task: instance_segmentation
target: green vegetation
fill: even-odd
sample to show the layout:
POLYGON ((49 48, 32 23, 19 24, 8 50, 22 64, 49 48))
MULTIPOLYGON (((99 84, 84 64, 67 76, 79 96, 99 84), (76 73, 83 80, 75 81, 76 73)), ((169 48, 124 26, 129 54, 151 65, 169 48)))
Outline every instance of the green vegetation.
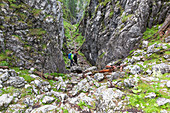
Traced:
POLYGON ((162 108, 163 109, 170 110, 169 107, 170 109, 170 105, 168 104, 162 106, 158 106, 156 103, 157 98, 159 97, 168 98, 166 99, 170 98, 170 96, 167 96, 169 95, 161 91, 162 88, 161 88, 159 83, 154 83, 156 84, 150 85, 151 84, 141 82, 138 86, 138 90, 133 90, 134 93, 138 93, 137 94, 133 94, 129 96, 130 98, 130 105, 128 106, 135 106, 133 107, 139 106, 138 108, 142 109, 146 112, 150 113, 151 112, 160 112, 162 108), (150 93, 153 92, 156 94, 156 98, 148 99, 150 98, 145 98, 145 96, 146 96, 150 93))
POLYGON ((13 69, 17 72, 19 72, 19 76, 24 78, 26 82, 27 81, 29 84, 30 82, 35 80, 35 78, 30 77, 28 70, 24 69, 26 70, 21 70, 17 67, 13 67, 12 69, 13 69))
POLYGON ((99 58, 103 58, 103 57, 105 54, 105 52, 103 52, 99 57, 99 58))
POLYGON ((5 61, 1 61, 0 64, 0 66, 10 66, 8 65, 10 64, 5 61))
POLYGON ((4 88, 1 89, 2 93, 0 93, 0 96, 4 95, 2 94, 7 94, 12 93, 13 94, 15 90, 15 88, 11 86, 10 87, 4 88))
POLYGON ((37 36, 42 35, 46 34, 46 31, 41 28, 36 28, 38 29, 30 29, 30 35, 39 35, 37 36))
POLYGON ((11 60, 10 54, 13 52, 9 50, 5 50, 5 52, 0 53, 0 64, 3 65, 7 65, 7 62, 5 61, 9 60, 7 61, 11 60))
POLYGON ((122 21, 123 23, 127 21, 127 19, 131 18, 134 14, 130 14, 126 16, 125 14, 122 18, 122 21))
POLYGON ((39 16, 39 14, 40 14, 42 10, 40 9, 33 9, 32 12, 34 16, 39 16))
POLYGON ((77 104, 82 110, 84 106, 90 108, 88 109, 92 108, 92 107, 88 105, 83 101, 81 101, 77 104))
MULTIPOLYGON (((158 31, 158 27, 162 25, 155 25, 157 26, 153 26, 151 29, 147 28, 145 32, 143 34, 143 39, 147 40, 149 38, 153 37, 155 33, 156 34, 158 31)), ((155 41, 160 39, 160 37, 158 35, 157 38, 153 40, 150 41, 154 42, 155 42, 155 41)))

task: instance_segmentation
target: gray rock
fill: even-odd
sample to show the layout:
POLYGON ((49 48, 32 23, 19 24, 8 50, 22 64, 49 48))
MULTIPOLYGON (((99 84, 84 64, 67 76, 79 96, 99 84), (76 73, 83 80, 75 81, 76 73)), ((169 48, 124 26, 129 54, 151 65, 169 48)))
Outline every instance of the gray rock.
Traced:
POLYGON ((43 87, 42 86, 42 85, 41 81, 37 80, 34 80, 35 85, 39 88, 43 87))
POLYGON ((146 48, 147 47, 149 42, 147 41, 143 41, 142 46, 142 48, 146 48))
POLYGON ((39 76, 32 74, 31 73, 30 77, 35 78, 41 78, 39 76))
MULTIPOLYGON (((4 26, 4 29, 1 29, 4 34, 0 33, 0 39, 3 41, 0 41, 0 50, 8 50, 12 51, 11 56, 11 61, 9 62, 16 66, 21 67, 28 69, 33 68, 39 70, 43 68, 45 73, 50 73, 57 72, 61 73, 66 72, 62 49, 63 49, 64 32, 63 17, 63 12, 61 7, 61 3, 53 0, 44 1, 40 0, 22 0, 22 4, 21 1, 17 1, 17 5, 20 5, 25 4, 31 8, 39 10, 38 14, 34 15, 31 10, 24 10, 20 11, 20 12, 25 14, 25 18, 20 21, 21 19, 19 15, 14 13, 9 10, 9 5, 6 5, 5 8, 0 8, 0 11, 2 15, 0 18, 0 24, 4 26), (6 15, 16 15, 16 17, 8 22, 2 21, 5 16, 6 15), (42 35, 41 33, 38 35, 43 37, 38 39, 37 32, 35 34, 31 34, 32 30, 33 30, 36 29, 42 30, 42 35), (29 19, 27 18, 31 17, 33 21, 29 22, 24 20, 29 19), (29 25, 33 22, 35 26, 32 26, 30 30, 29 25), (11 32, 13 32, 17 36, 13 36, 11 32), (26 43, 29 48, 25 47, 26 43), (20 37, 20 41, 16 37, 20 37), (56 16, 56 19, 52 18, 56 16), (15 22, 15 25, 11 24, 15 22), (6 39, 5 36, 9 36, 6 39), (34 50, 30 48, 34 47, 34 50), (19 60, 15 60, 16 57, 19 60), (3 31, 7 30, 7 32, 3 31), (44 38, 45 35, 46 38, 44 38)), ((8 2, 3 0, 4 4, 8 4, 8 2)), ((29 72, 31 73, 34 72, 30 70, 29 72)))
POLYGON ((12 102, 13 98, 13 96, 9 96, 8 94, 2 94, 4 95, 0 96, 0 110, 7 108, 10 103, 12 102))
POLYGON ((166 59, 170 58, 170 55, 164 55, 163 57, 166 59))
POLYGON ((97 73, 94 75, 94 79, 98 81, 102 81, 104 78, 104 77, 103 73, 97 73))
POLYGON ((163 63, 159 64, 157 64, 152 67, 152 71, 155 70, 157 72, 160 70, 162 74, 166 73, 170 73, 170 65, 163 63))
POLYGON ((82 68, 78 66, 72 66, 71 68, 71 72, 80 73, 82 72, 82 68))
POLYGON ((139 0, 137 1, 129 0, 117 2, 107 2, 107 3, 106 7, 102 5, 98 5, 101 4, 95 0, 93 0, 89 5, 87 9, 87 11, 91 13, 88 15, 82 20, 83 22, 80 27, 80 31, 83 33, 86 38, 86 39, 81 48, 82 53, 83 53, 89 62, 93 65, 97 65, 98 68, 102 68, 111 61, 114 61, 127 57, 129 53, 135 46, 139 44, 139 41, 142 37, 143 32, 146 30, 147 25, 148 25, 150 29, 154 25, 155 19, 154 21, 153 17, 158 17, 156 23, 158 22, 164 21, 169 14, 168 11, 168 1, 163 10, 160 6, 166 3, 161 2, 159 1, 154 2, 159 5, 150 6, 150 1, 146 0, 139 0), (131 14, 130 17, 125 20, 122 18, 130 14, 131 14), (124 12, 121 12, 121 16, 120 13, 120 7, 124 8, 124 12), (158 12, 161 12, 161 18, 158 14, 158 12), (149 10, 152 8, 154 7, 153 11, 149 10), (154 9, 160 9, 159 11, 154 9), (109 7, 111 5, 114 7, 109 7), (93 16, 92 18, 92 14, 94 14, 93 16), (103 17, 102 19, 102 15, 104 15, 103 17))
POLYGON ((145 95, 145 98, 155 98, 156 96, 157 95, 153 92, 149 93, 146 97, 145 95))
MULTIPOLYGON (((164 109, 165 110, 161 110, 160 113, 168 113, 168 111, 164 109)), ((170 41, 169 40, 169 42, 170 42, 170 41)))
POLYGON ((141 72, 141 68, 137 65, 135 65, 130 69, 131 73, 135 75, 135 74, 139 74, 141 72))
POLYGON ((170 99, 162 98, 159 97, 156 102, 158 105, 159 106, 166 105, 164 104, 169 103, 170 105, 170 99))
POLYGON ((53 97, 45 96, 42 101, 42 103, 47 104, 53 103, 52 102, 56 99, 53 97))
POLYGON ((3 82, 8 80, 8 79, 10 76, 8 72, 5 73, 0 76, 0 80, 4 81, 3 82))
POLYGON ((46 113, 51 111, 55 111, 58 107, 53 105, 44 105, 44 106, 37 108, 31 111, 31 113, 46 113))
POLYGON ((98 70, 97 69, 97 67, 96 66, 92 66, 92 67, 86 69, 85 72, 92 71, 98 70))
POLYGON ((170 82, 169 80, 166 84, 167 87, 170 88, 170 82))
POLYGON ((165 43, 169 43, 170 41, 170 37, 169 35, 166 39, 165 37, 165 43))
POLYGON ((25 79, 22 77, 17 76, 15 77, 10 77, 9 80, 8 80, 3 84, 9 85, 7 86, 12 86, 18 88, 24 87, 25 85, 25 79))
POLYGON ((120 76, 120 73, 116 72, 112 72, 111 77, 112 75, 111 80, 116 79, 120 76))
POLYGON ((23 100, 24 104, 25 104, 30 107, 31 106, 35 105, 34 104, 33 100, 32 100, 29 98, 25 98, 24 102, 23 100))
POLYGON ((127 87, 134 87, 136 83, 135 79, 133 78, 128 78, 130 79, 125 79, 124 82, 124 86, 127 87))
POLYGON ((153 72, 149 69, 145 72, 149 75, 153 74, 151 73, 153 72))

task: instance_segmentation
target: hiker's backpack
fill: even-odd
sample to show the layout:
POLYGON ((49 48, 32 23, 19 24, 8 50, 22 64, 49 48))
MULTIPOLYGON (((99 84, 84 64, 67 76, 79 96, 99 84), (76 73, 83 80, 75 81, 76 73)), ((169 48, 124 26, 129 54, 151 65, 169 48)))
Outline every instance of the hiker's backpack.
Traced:
POLYGON ((68 59, 71 59, 71 55, 73 54, 69 53, 68 55, 68 59))
POLYGON ((71 56, 71 60, 73 60, 74 55, 72 53, 71 56))

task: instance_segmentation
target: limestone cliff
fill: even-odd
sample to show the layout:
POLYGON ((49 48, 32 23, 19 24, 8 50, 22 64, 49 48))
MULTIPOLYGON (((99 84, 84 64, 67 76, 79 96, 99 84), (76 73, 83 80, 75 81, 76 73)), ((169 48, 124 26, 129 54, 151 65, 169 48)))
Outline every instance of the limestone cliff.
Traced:
POLYGON ((51 0, 1 0, 0 5, 0 41, 1 43, 0 48, 1 52, 8 52, 8 56, 7 61, 13 66, 24 67, 28 69, 32 67, 40 71, 49 72, 65 72, 65 63, 64 63, 62 50, 64 35, 64 28, 63 23, 61 3, 57 1, 51 0))
POLYGON ((81 50, 85 55, 87 59, 88 60, 89 60, 91 64, 96 65, 100 68, 104 67, 106 64, 112 61, 120 59, 125 58, 129 53, 138 43, 142 37, 142 33, 146 30, 147 27, 151 28, 154 25, 163 23, 165 19, 170 13, 170 3, 166 0, 91 0, 85 15, 85 18, 81 21, 80 30, 81 31, 83 32, 86 39, 81 49, 81 50))

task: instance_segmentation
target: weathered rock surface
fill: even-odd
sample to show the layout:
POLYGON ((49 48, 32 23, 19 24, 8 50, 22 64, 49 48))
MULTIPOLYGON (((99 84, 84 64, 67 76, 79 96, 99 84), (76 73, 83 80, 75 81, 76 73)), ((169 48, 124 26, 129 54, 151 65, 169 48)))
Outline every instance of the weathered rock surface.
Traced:
POLYGON ((64 31, 63 20, 62 15, 63 15, 61 7, 61 3, 58 1, 51 0, 47 1, 39 0, 38 1, 32 0, 18 0, 15 2, 6 2, 5 0, 2 0, 2 5, 4 7, 0 7, 0 24, 1 28, 0 35, 0 49, 5 51, 9 51, 8 54, 11 58, 9 59, 11 63, 15 66, 24 67, 28 69, 33 67, 38 70, 40 71, 42 69, 46 72, 65 72, 65 63, 64 63, 62 50, 64 35, 64 31), (4 18, 8 18, 9 19, 4 19, 4 18))
POLYGON ((4 95, 0 96, 0 110, 5 109, 6 109, 11 102, 12 102, 13 98, 14 97, 7 94, 2 94, 4 95))
MULTIPOLYGON (((97 67, 102 68, 107 64, 113 60, 125 58, 133 48, 135 48, 139 41, 142 37, 142 33, 146 30, 147 27, 151 28, 152 26, 157 24, 163 22, 169 14, 169 2, 167 2, 160 0, 156 1, 146 0, 139 0, 135 1, 133 0, 129 0, 105 1, 91 0, 88 11, 86 11, 84 20, 81 22, 82 32, 84 32, 84 37, 85 35, 86 40, 81 49, 88 61, 93 65, 97 65, 97 67), (94 8, 97 7, 96 9, 94 8)), ((143 47, 147 47, 147 43, 146 41, 143 47)))

